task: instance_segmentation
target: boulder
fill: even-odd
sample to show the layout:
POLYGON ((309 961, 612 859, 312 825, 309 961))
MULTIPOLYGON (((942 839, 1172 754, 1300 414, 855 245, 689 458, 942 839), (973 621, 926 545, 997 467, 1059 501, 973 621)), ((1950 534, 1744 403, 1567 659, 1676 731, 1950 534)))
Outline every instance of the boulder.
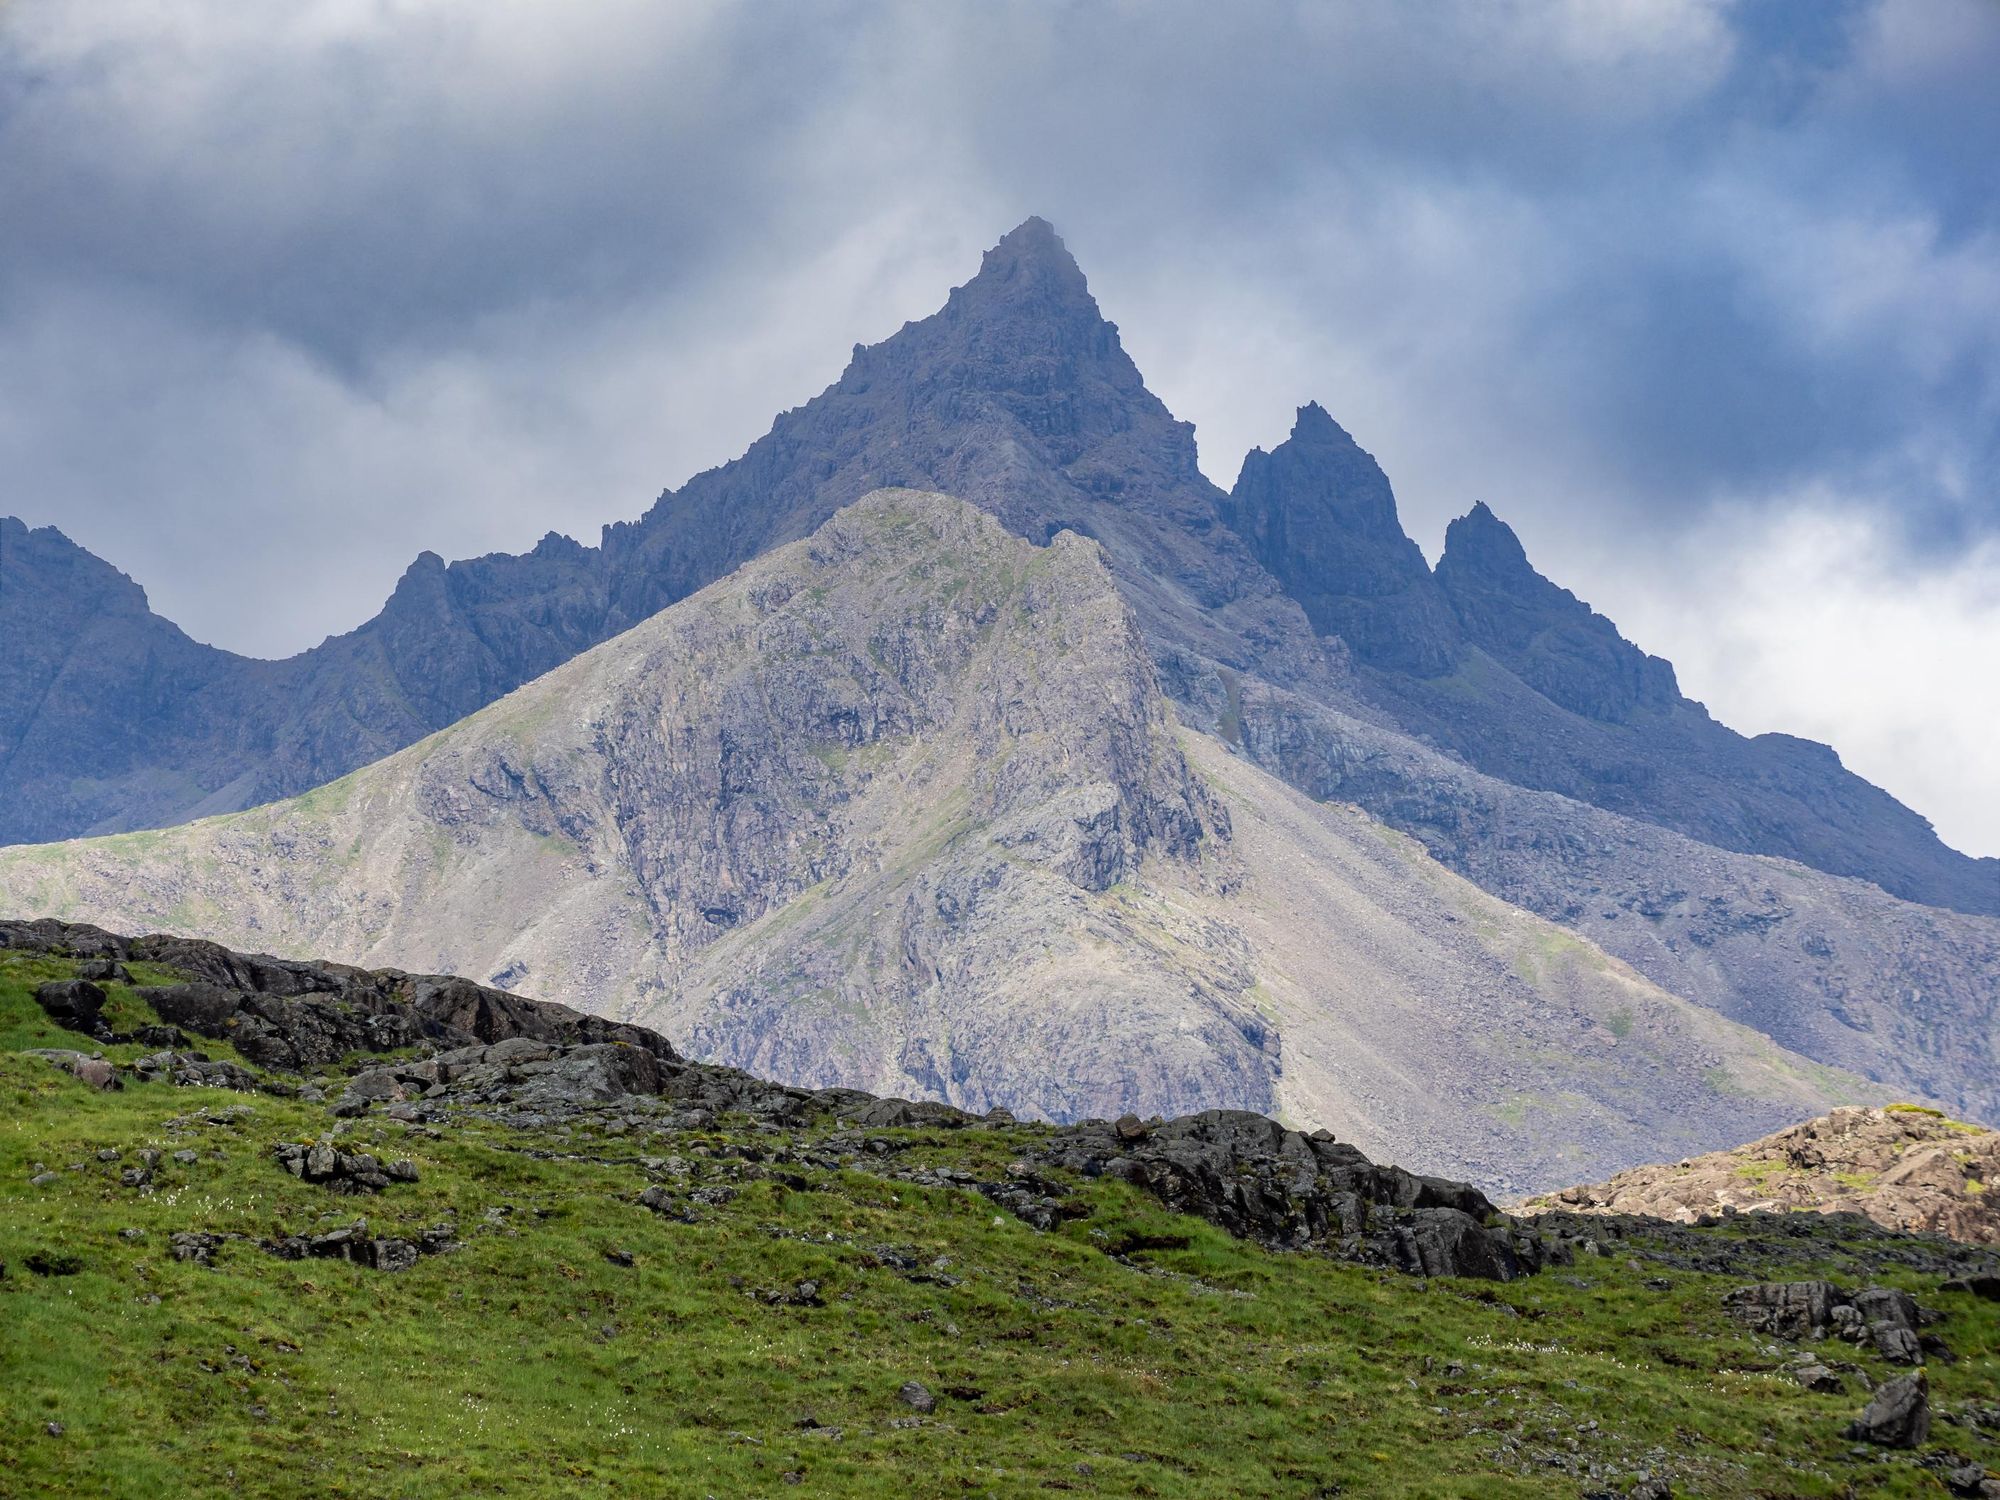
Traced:
POLYGON ((102 1059, 66 1049, 27 1049, 22 1055, 37 1057, 95 1087, 110 1090, 121 1088, 122 1084, 113 1065, 102 1059))
POLYGON ((52 1021, 67 1029, 94 1036, 101 1024, 101 1012, 107 997, 100 985, 83 979, 71 979, 44 983, 35 990, 35 1000, 52 1021))
POLYGON ((1930 1422, 1927 1375, 1921 1369, 1885 1383, 1879 1387, 1863 1412, 1846 1430, 1846 1435, 1857 1440, 1894 1448, 1916 1448, 1928 1437, 1930 1422))

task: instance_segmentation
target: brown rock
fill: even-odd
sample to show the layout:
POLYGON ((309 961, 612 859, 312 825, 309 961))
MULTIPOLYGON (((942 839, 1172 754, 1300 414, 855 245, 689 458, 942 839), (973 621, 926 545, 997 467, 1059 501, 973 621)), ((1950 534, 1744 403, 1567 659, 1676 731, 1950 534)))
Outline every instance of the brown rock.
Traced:
POLYGON ((1934 1110, 1908 1104, 1879 1109, 1844 1108, 1749 1144, 1670 1165, 1646 1166, 1621 1173, 1602 1184, 1575 1187, 1528 1201, 1526 1208, 1643 1215, 1687 1223, 1730 1209, 1860 1214, 1888 1228, 1938 1234, 1970 1243, 2000 1245, 2000 1191, 1988 1190, 2000 1177, 2000 1133, 1952 1120, 1934 1110))

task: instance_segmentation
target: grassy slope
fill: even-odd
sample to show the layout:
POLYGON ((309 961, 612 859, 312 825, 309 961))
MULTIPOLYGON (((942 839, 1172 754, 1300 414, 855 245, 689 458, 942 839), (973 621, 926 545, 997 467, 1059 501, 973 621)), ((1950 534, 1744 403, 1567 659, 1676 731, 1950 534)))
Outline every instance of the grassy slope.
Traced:
MULTIPOLYGON (((792 1492, 832 1495, 945 1494, 1539 1496, 1599 1488, 1542 1460, 1553 1451, 1624 1474, 1665 1461, 1681 1495, 1936 1495, 1937 1480, 1904 1457, 1853 1457, 1839 1430, 1863 1398, 1810 1395, 1777 1369, 1781 1355, 1734 1331, 1717 1306, 1730 1281, 1601 1259, 1515 1285, 1420 1280, 1254 1249, 1105 1182, 1076 1185, 1089 1217, 1041 1235, 968 1193, 798 1167, 811 1192, 756 1180, 688 1225, 637 1208, 642 1154, 683 1157, 700 1180, 727 1181, 732 1166, 701 1148, 786 1143, 743 1122, 646 1138, 595 1127, 538 1134, 468 1122, 431 1137, 376 1118, 353 1122, 344 1138, 418 1161, 423 1179, 371 1199, 340 1198, 285 1175, 270 1145, 328 1129, 324 1105, 154 1084, 102 1096, 13 1048, 66 1044, 28 998, 64 961, 0 955, 0 1494, 757 1495, 792 1492), (178 1229, 265 1236, 346 1222, 359 1212, 381 1233, 412 1232, 455 1217, 464 1248, 393 1276, 333 1261, 281 1262, 244 1240, 224 1244, 212 1269, 172 1260, 167 1237, 178 1229), (165 1161, 150 1194, 119 1186, 118 1172, 145 1146, 200 1151, 191 1166, 165 1161), (817 1279, 826 1306, 767 1305, 757 1294, 817 1279), (22 1264, 36 1250, 76 1257, 75 1275, 37 1276, 22 1264), (912 1378, 938 1394, 937 1412, 922 1420, 895 1395, 912 1378), (1139 1235, 1185 1238, 1187 1248, 1110 1254, 1139 1235), (199 1123, 199 1115, 246 1102, 255 1111, 233 1126, 199 1123), (914 1253, 916 1274, 876 1262, 882 1245, 914 1253), (59 1181, 30 1186, 40 1161, 59 1181)), ((2000 1328, 1990 1306, 1936 1293, 1934 1277, 1902 1280, 1951 1316, 1937 1330, 1964 1358, 1930 1372, 1941 1405, 2000 1400, 2000 1328)), ((952 1164, 989 1175, 1040 1132, 868 1132, 912 1143, 896 1164, 952 1164)), ((1932 1446, 2000 1464, 1993 1438, 1941 1425, 1932 1446)))

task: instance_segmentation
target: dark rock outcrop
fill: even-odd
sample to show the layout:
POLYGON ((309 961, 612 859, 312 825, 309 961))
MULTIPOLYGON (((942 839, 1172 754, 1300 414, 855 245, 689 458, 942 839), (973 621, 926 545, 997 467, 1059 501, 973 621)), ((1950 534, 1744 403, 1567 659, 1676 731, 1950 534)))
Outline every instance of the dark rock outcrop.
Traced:
POLYGON ((1153 1194, 1174 1211, 1198 1215, 1239 1236, 1283 1250, 1321 1250, 1422 1275, 1456 1275, 1508 1280, 1569 1259, 1569 1248, 1505 1217, 1475 1187, 1379 1165, 1322 1131, 1304 1135, 1265 1117, 1237 1111, 1210 1111, 1133 1131, 1126 1123, 1089 1122, 1060 1132, 1043 1157, 1052 1166, 1126 1181, 1153 1194))
POLYGON ((1852 1294, 1824 1280, 1784 1283, 1762 1283, 1733 1291, 1724 1300, 1729 1314, 1750 1329, 1790 1340, 1817 1339, 1833 1335, 1855 1343, 1867 1343, 1891 1363, 1921 1364, 1924 1356, 1919 1328, 1923 1315, 1912 1297, 1897 1288, 1869 1287, 1852 1294))
POLYGON ((1533 569, 1515 533, 1482 503, 1449 526, 1435 579, 1469 641, 1485 650, 1549 700, 1575 713, 1604 722, 1627 722, 1640 707, 1665 709, 1681 700, 1672 665, 1629 644, 1610 621, 1533 569))
POLYGON ((421 1255, 447 1253, 458 1248, 455 1228, 447 1223, 425 1231, 414 1238, 372 1236, 366 1219, 358 1219, 351 1224, 313 1234, 292 1234, 262 1241, 262 1248, 268 1253, 284 1260, 323 1259, 345 1260, 367 1268, 387 1272, 401 1272, 414 1266, 421 1255))
POLYGON ((83 978, 43 983, 35 991, 36 1002, 55 1023, 67 1029, 93 1035, 100 1025, 102 1008, 108 996, 97 984, 83 978))
POLYGON ((419 1172, 412 1162, 402 1159, 383 1162, 370 1153, 350 1153, 339 1150, 330 1141, 281 1143, 273 1151, 277 1160, 291 1175, 338 1193, 378 1193, 398 1182, 413 1183, 419 1180, 419 1172))
POLYGON ((387 1052, 423 1043, 452 1048, 519 1039, 556 1045, 613 1044, 669 1060, 679 1056, 657 1033, 481 986, 464 979, 241 954, 206 941, 161 935, 127 938, 84 925, 45 920, 0 923, 0 949, 94 955, 169 967, 188 977, 186 984, 144 987, 139 992, 165 1021, 202 1036, 228 1041, 259 1066, 295 1071, 327 1066, 354 1052, 387 1052))

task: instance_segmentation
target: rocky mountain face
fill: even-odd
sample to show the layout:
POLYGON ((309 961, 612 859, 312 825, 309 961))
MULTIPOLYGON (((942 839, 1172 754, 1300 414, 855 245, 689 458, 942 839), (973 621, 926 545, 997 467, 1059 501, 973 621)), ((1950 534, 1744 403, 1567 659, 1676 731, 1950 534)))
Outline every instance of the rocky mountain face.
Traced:
POLYGON ((1598 722, 1626 723, 1641 709, 1664 710, 1682 702, 1672 666, 1626 642, 1611 622, 1535 571, 1513 532, 1481 502, 1449 526, 1435 580, 1457 619, 1466 642, 1488 654, 1557 706, 1598 722))
MULTIPOLYGON (((1764 1031, 1792 1050, 1962 1111, 1996 1118, 1995 1012, 2000 862, 1968 860, 1941 845, 1924 821, 1805 740, 1736 736, 1678 693, 1670 670, 1533 568, 1509 529, 1481 507, 1454 525, 1435 572, 1401 531, 1387 477, 1321 409, 1307 407, 1288 442, 1251 458, 1228 496, 1196 470, 1192 432, 1152 396, 1053 230, 1033 219, 1003 239, 941 311, 856 354, 839 383, 778 421, 741 459, 695 478, 592 548, 552 535, 530 553, 450 564, 420 557, 374 621, 285 663, 252 662, 199 646, 147 611, 137 587, 51 532, 0 528, 0 635, 21 648, 0 670, 0 839, 31 840, 164 823, 302 792, 450 725, 772 548, 809 535, 840 506, 885 483, 954 492, 1035 543, 1068 529, 1096 539, 1178 719, 1231 745, 1230 774, 1252 761, 1315 798, 1358 804, 1503 900, 1571 928, 1665 989, 1764 1031)), ((605 974, 634 952, 617 922, 606 930, 605 974)), ((739 909, 720 896, 703 930, 740 931, 739 909)), ((676 863, 662 846, 639 856, 645 869, 676 863)), ((466 904, 473 931, 494 925, 476 901, 466 904)))
POLYGON ((1728 1141, 1747 1117, 1773 1125, 1874 1090, 1656 987, 1585 942, 1488 896, 1358 810, 1320 805, 1174 721, 1135 618, 1095 543, 1067 531, 1038 548, 959 500, 885 491, 434 737, 304 797, 175 829, 0 851, 0 906, 129 930, 169 928, 290 955, 460 973, 668 1033, 694 1055, 807 1087, 849 1087, 1058 1119, 1226 1107, 1279 1115, 1431 1169, 1456 1168, 1512 1190, 1728 1141))
POLYGON ((1621 1173, 1601 1185, 1568 1188, 1530 1201, 1529 1210, 1641 1215, 1685 1224, 1726 1211, 1858 1214, 1891 1229, 1943 1235, 1969 1243, 2000 1246, 2000 1135, 1914 1105, 1891 1105, 1886 1108, 1845 1108, 1739 1147, 1671 1164, 1647 1166, 1621 1173))
POLYGON ((1311 670, 1316 652, 1302 617, 1214 514, 1218 493, 1197 471, 1192 431, 1151 395, 1052 229, 1034 218, 1004 238, 940 312, 855 355, 839 383, 777 422, 745 455, 667 494, 638 522, 609 527, 595 549, 552 534, 531 553, 445 564, 432 553, 418 558, 375 620, 283 663, 258 662, 196 646, 146 610, 136 588, 50 530, 12 561, 0 598, 0 631, 76 674, 0 682, 0 733, 46 745, 45 753, 0 766, 0 842, 34 841, 172 822, 307 790, 445 726, 777 545, 805 536, 840 507, 877 488, 910 485, 953 493, 998 516, 1015 534, 1041 541, 1066 528, 1100 539, 1150 638, 1237 657, 1248 639, 1284 678, 1311 670), (71 569, 93 568, 124 586, 127 608, 88 640, 35 603, 50 586, 24 583, 53 554, 71 569), (99 732, 132 702, 152 712, 143 731, 99 732), (194 654, 201 671, 188 671, 164 642, 194 654))
POLYGON ((1311 617, 1316 631, 1346 640, 1358 667, 1350 682, 1305 694, 1325 706, 1376 717, 1492 776, 1674 830, 1721 849, 1786 858, 1831 874, 1863 878, 1906 900, 1984 915, 2000 914, 2000 861, 1970 859, 1944 847, 1925 820, 1846 769, 1828 747, 1784 735, 1740 736, 1680 694, 1671 665, 1626 642, 1612 623, 1532 568, 1514 532, 1482 504, 1452 524, 1434 575, 1400 528, 1388 480, 1377 465, 1317 406, 1302 408, 1291 437, 1270 454, 1253 451, 1223 512, 1311 617))
POLYGON ((1561 923, 1672 992, 1699 1001, 1819 1061, 1855 1069, 1903 1094, 1935 1099, 1972 1118, 2000 1119, 2000 1042, 1993 975, 2000 962, 2000 925, 1987 918, 1899 901, 1872 885, 1766 857, 1730 853, 1659 827, 1478 773, 1459 760, 1360 717, 1247 678, 1203 705, 1251 757, 1317 798, 1360 804, 1413 835, 1433 856, 1507 902, 1561 923))
POLYGON ((1340 639, 1360 662, 1425 678, 1451 671, 1461 651, 1460 630, 1420 550, 1401 528, 1390 483, 1372 458, 1315 402, 1301 409, 1290 439, 1270 454, 1254 449, 1245 461, 1237 485, 1220 508, 1224 521, 1250 544, 1260 562, 1300 604, 1318 635, 1340 639))

